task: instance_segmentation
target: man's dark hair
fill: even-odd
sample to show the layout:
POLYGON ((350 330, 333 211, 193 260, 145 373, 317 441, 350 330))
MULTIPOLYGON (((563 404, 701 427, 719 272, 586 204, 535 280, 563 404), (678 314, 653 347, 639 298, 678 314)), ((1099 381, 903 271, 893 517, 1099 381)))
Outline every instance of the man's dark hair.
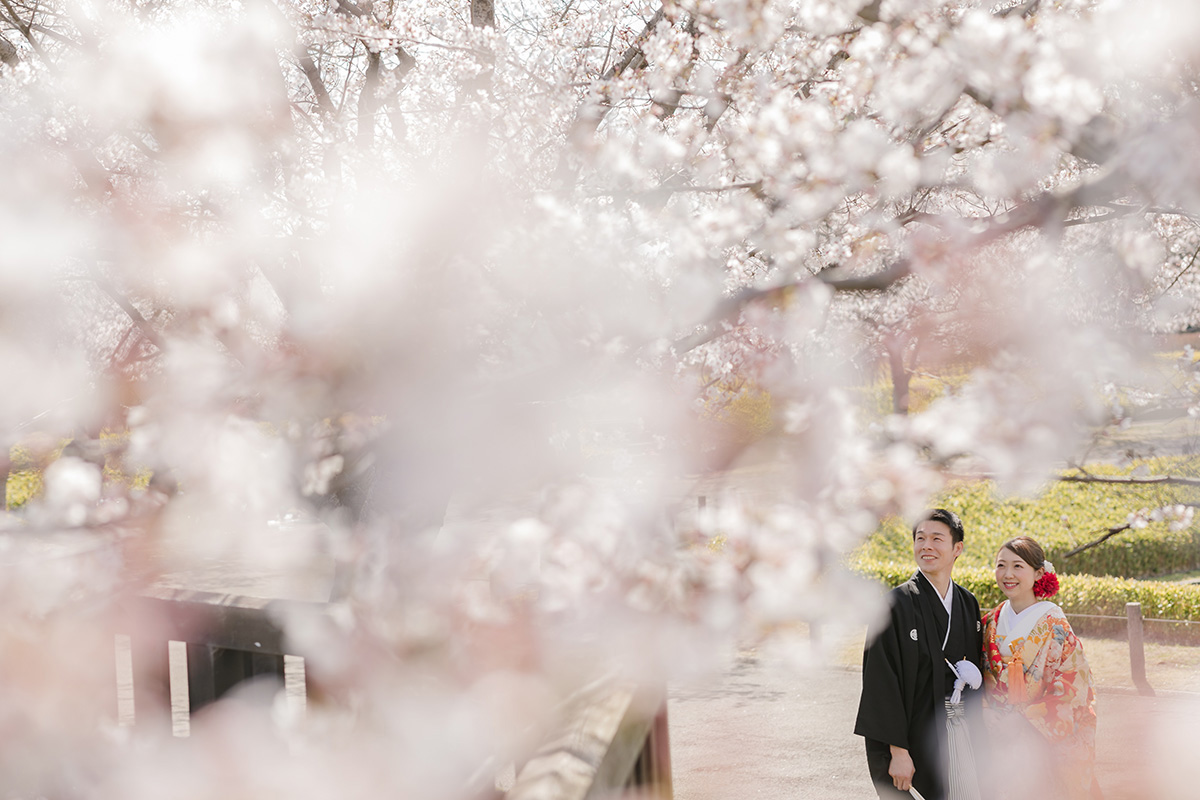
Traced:
POLYGON ((912 534, 914 539, 919 525, 926 521, 935 521, 945 524, 950 529, 952 536, 952 542, 962 542, 964 538, 964 529, 961 520, 954 512, 941 508, 936 508, 925 512, 913 526, 912 534))

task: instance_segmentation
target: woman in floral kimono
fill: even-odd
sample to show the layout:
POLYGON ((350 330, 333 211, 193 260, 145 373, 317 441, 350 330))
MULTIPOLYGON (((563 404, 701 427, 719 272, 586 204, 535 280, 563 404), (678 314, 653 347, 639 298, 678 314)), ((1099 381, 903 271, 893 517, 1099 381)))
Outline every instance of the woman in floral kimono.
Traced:
POLYGON ((1102 796, 1094 776, 1096 717, 1094 707, 1095 695, 1091 672, 1080 643, 1061 609, 1047 599, 1058 591, 1058 580, 1039 543, 1024 535, 1006 542, 997 553, 995 576, 1006 600, 984 615, 984 699, 989 729, 999 756, 998 763, 1025 763, 1035 768, 1030 770, 1007 770, 996 777, 995 788, 1001 797, 1025 797, 1032 791, 1047 797, 1096 798, 1102 796), (1016 785, 1025 779, 1030 785, 1016 785))

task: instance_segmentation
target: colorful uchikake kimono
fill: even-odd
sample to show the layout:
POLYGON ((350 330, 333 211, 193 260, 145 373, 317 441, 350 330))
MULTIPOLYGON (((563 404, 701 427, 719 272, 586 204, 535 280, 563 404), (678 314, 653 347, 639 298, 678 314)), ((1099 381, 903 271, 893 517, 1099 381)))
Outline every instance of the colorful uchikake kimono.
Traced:
MULTIPOLYGON (((1059 606, 1049 601, 1039 601, 1017 614, 1007 600, 983 616, 985 712, 997 744, 1006 743, 1015 748, 1019 744, 1013 741, 1035 732, 1052 747, 1026 742, 1029 751, 1046 756, 1046 779, 1059 785, 1046 796, 1073 798, 1101 797, 1094 775, 1096 718, 1094 684, 1081 644, 1059 606)), ((1008 789, 1001 780, 1001 796, 1008 789)))

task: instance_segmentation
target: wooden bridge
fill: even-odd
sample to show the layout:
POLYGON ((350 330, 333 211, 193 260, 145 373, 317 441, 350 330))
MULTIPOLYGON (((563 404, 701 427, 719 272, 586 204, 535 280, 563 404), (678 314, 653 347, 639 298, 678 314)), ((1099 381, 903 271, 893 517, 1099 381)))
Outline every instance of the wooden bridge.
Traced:
MULTIPOLYGON (((326 550, 318 544, 322 526, 308 525, 268 533, 255 551, 271 558, 197 560, 184 569, 165 574, 129 604, 126 616, 131 625, 116 637, 129 662, 118 674, 118 694, 126 696, 122 715, 138 729, 187 735, 189 716, 254 677, 273 676, 303 700, 307 692, 299 647, 291 643, 281 619, 328 613, 336 584, 332 559, 312 555, 326 550)), ((513 800, 579 800, 611 796, 635 787, 645 795, 669 799, 673 795, 665 687, 636 686, 610 679, 579 687, 567 700, 561 716, 563 724, 526 763, 517 766, 511 787, 497 794, 513 800)))

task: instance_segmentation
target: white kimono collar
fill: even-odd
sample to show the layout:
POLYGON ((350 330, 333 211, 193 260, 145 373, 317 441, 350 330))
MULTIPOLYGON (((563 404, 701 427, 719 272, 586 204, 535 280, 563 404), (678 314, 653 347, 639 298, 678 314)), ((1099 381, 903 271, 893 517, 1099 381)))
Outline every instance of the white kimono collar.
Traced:
POLYGON ((1010 600, 1004 600, 997 618, 996 627, 997 635, 1002 636, 1008 640, 1023 638, 1027 636, 1042 617, 1058 609, 1057 605, 1049 601, 1037 601, 1019 613, 1013 611, 1010 600))

